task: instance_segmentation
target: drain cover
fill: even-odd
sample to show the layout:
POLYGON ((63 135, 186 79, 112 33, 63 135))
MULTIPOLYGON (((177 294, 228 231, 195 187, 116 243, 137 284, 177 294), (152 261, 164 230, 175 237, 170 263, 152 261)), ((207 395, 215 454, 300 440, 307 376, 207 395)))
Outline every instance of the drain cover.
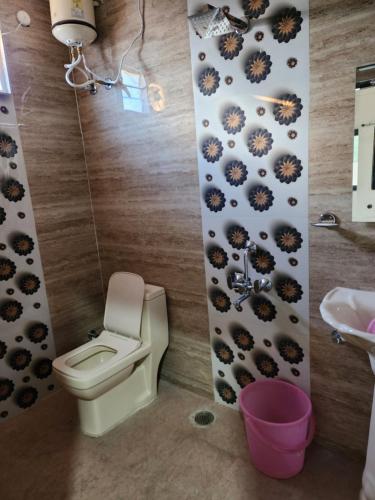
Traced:
POLYGON ((194 416, 194 421, 197 425, 202 426, 207 426, 213 423, 215 419, 214 414, 209 411, 198 411, 194 416))

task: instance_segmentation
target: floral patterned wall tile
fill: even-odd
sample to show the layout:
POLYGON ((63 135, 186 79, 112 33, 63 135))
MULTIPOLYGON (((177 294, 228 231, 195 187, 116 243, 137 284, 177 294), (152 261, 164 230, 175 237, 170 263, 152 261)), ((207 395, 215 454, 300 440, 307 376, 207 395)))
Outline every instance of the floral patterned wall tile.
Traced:
POLYGON ((41 260, 40 256, 31 200, 19 131, 12 97, 0 95, 0 423, 32 406, 42 397, 55 388, 52 372, 52 361, 55 356, 55 349, 41 260))
MULTIPOLYGON (((215 397, 218 402, 237 407, 240 389, 257 379, 281 377, 299 385, 309 392, 309 290, 308 267, 308 121, 309 99, 309 13, 307 0, 293 0, 282 4, 277 0, 256 1, 217 1, 215 6, 227 8, 236 17, 251 16, 251 29, 245 35, 231 33, 209 39, 200 39, 190 25, 190 37, 196 124, 198 166, 201 192, 202 219, 215 397), (267 277, 274 283, 271 293, 262 293, 244 302, 240 312, 234 308, 233 301, 239 296, 227 285, 231 272, 242 270, 243 250, 249 238, 257 243, 257 250, 249 259, 252 280, 267 277)), ((189 14, 196 14, 204 5, 204 1, 188 0, 189 14)))

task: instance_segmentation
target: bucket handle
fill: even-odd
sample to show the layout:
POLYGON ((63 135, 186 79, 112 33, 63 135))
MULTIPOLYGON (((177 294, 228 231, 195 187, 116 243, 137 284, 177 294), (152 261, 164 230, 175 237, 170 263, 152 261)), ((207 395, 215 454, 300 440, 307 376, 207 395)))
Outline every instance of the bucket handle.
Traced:
POLYGON ((270 441, 263 435, 259 431, 255 425, 250 418, 246 418, 246 422, 257 437, 266 445, 271 448, 275 451, 281 453, 296 453, 301 452, 307 448, 311 443, 313 439, 315 433, 316 425, 316 420, 314 415, 312 414, 310 418, 308 434, 306 440, 302 444, 297 447, 293 448, 280 448, 270 441))

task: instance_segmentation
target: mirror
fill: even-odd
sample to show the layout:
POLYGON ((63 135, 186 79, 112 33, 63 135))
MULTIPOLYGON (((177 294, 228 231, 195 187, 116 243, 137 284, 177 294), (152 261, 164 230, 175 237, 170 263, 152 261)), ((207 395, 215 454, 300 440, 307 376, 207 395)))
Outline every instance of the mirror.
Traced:
POLYGON ((353 145, 353 178, 352 187, 353 191, 352 206, 352 220, 360 222, 370 222, 375 221, 375 64, 358 67, 356 71, 355 106, 354 140, 353 145))
POLYGON ((0 94, 10 94, 11 92, 10 84, 9 80, 7 67, 4 48, 3 42, 3 38, 1 32, 0 33, 0 94))

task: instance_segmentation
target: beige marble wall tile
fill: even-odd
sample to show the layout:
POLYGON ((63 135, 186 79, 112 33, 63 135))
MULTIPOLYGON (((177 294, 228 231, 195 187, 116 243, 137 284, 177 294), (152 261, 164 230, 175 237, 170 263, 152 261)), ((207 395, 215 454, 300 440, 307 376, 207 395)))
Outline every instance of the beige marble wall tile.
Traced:
MULTIPOLYGON (((112 272, 122 269, 138 273, 148 282, 165 287, 167 293, 171 341, 171 346, 165 361, 163 373, 167 378, 200 389, 209 390, 210 366, 207 309, 204 276, 200 208, 196 159, 194 117, 186 13, 186 3, 163 0, 156 2, 146 2, 146 17, 147 33, 141 52, 134 51, 129 60, 145 72, 147 80, 162 86, 166 97, 166 109, 161 113, 142 114, 127 112, 122 109, 121 92, 117 88, 108 93, 102 89, 95 97, 86 95, 80 98, 80 105, 102 267, 105 284, 112 272), (199 369, 188 353, 202 349, 199 369), (185 357, 183 350, 184 341, 186 345, 185 357)), ((135 2, 114 0, 98 10, 98 23, 101 35, 99 43, 90 48, 88 58, 96 68, 107 74, 115 70, 121 53, 137 30, 139 22, 135 2)))
POLYGON ((203 342, 190 337, 175 334, 166 354, 163 364, 162 377, 176 384, 203 395, 213 397, 213 384, 211 368, 211 351, 210 346, 207 342, 203 342))
POLYGON ((357 349, 347 346, 336 346, 330 342, 330 330, 320 318, 319 305, 325 293, 335 286, 343 286, 373 290, 374 284, 370 270, 373 266, 375 254, 375 224, 351 223, 352 140, 354 119, 354 101, 355 67, 375 61, 374 49, 375 37, 373 28, 375 20, 375 2, 364 0, 355 1, 321 0, 310 0, 311 79, 310 158, 310 215, 313 222, 323 210, 331 210, 341 218, 342 228, 338 231, 311 228, 310 235, 311 319, 312 325, 311 336, 312 390, 313 400, 318 419, 318 435, 322 441, 362 454, 366 451, 373 380, 367 356, 357 349))
POLYGON ((48 1, 32 0, 0 0, 0 21, 5 32, 16 27, 15 13, 20 9, 26 9, 32 17, 31 27, 7 36, 5 40, 9 70, 18 116, 21 127, 22 140, 48 294, 52 320, 58 353, 65 352, 81 343, 89 329, 102 323, 103 301, 100 271, 90 199, 88 182, 74 94, 64 83, 64 63, 68 58, 67 49, 52 38, 48 1))

